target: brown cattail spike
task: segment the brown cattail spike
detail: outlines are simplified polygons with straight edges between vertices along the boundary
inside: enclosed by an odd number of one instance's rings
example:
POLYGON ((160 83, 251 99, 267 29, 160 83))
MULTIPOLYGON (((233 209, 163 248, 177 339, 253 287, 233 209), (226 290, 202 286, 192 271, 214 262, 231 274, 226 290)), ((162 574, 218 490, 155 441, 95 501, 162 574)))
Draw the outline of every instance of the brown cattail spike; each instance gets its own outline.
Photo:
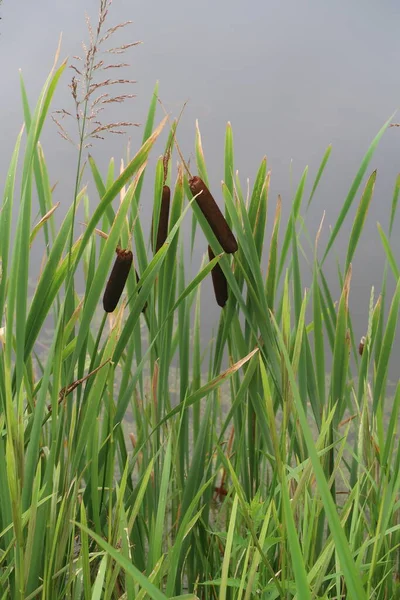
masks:
POLYGON ((117 257, 110 275, 103 298, 103 306, 105 311, 109 313, 114 311, 122 294, 133 260, 133 256, 131 251, 118 248, 116 248, 117 257))
MULTIPOLYGON (((219 306, 224 307, 228 298, 228 290, 227 281, 225 276, 218 262, 213 268, 211 273, 212 275, 213 285, 216 299, 219 306)), ((208 250, 209 260, 214 260, 215 256, 210 246, 208 246, 208 250)))
MULTIPOLYGON (((170 205, 170 198, 171 194, 169 186, 165 185, 164 184, 162 193, 160 213, 159 220, 156 243, 155 254, 161 248, 165 241, 168 235, 168 224, 170 205)), ((153 247, 153 224, 152 222, 151 235, 151 241, 153 247)))
POLYGON ((189 184, 192 194, 195 195, 199 194, 196 198, 197 203, 203 213, 219 242, 226 253, 233 253, 237 251, 238 247, 236 239, 214 199, 204 182, 199 177, 195 176, 189 180, 189 184))

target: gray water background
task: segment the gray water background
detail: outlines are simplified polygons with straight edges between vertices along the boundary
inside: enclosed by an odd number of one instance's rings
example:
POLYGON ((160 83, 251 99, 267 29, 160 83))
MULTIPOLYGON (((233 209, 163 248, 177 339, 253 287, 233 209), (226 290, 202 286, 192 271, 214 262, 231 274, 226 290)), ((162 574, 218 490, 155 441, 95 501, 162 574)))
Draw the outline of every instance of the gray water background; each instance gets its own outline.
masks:
MULTIPOLYGON (((326 212, 321 247, 326 243, 330 226, 334 224, 363 156, 375 134, 400 104, 400 5, 394 0, 375 2, 361 0, 326 2, 318 0, 282 1, 204 1, 200 3, 114 0, 109 14, 109 26, 132 19, 133 25, 116 35, 116 43, 139 40, 144 42, 126 56, 131 66, 123 75, 138 81, 131 90, 138 95, 129 105, 110 107, 109 120, 127 119, 144 124, 155 81, 160 80, 160 97, 173 116, 177 116, 184 102, 189 100, 179 128, 179 141, 185 156, 194 156, 195 119, 199 121, 212 189, 220 202, 219 185, 224 175, 223 158, 226 121, 232 122, 235 145, 235 162, 245 187, 247 176, 252 186, 261 159, 266 154, 271 172, 269 235, 278 192, 283 198, 283 224, 290 210, 294 192, 305 165, 309 166, 306 200, 327 144, 334 145, 331 158, 307 218, 307 225, 313 239, 322 217, 326 212)), ((81 42, 88 39, 84 15, 85 10, 96 24, 98 0, 79 0, 4 0, 0 7, 0 59, 2 84, 0 94, 0 186, 2 190, 14 143, 23 121, 18 72, 21 68, 32 106, 52 65, 59 34, 63 33, 61 58, 81 53, 81 42)), ((356 336, 366 333, 370 289, 373 284, 379 294, 385 257, 375 224, 379 221, 387 233, 392 193, 399 165, 400 129, 390 128, 385 134, 367 172, 378 170, 377 185, 365 228, 353 264, 353 277, 350 298, 356 336)), ((61 202, 59 215, 64 214, 72 199, 76 165, 76 150, 59 137, 55 125, 48 119, 42 138, 52 185, 57 182, 53 202, 61 202)), ((110 156, 118 162, 125 154, 128 137, 108 136, 106 141, 96 143, 91 151, 104 174, 110 156)), ((203 340, 207 341, 218 320, 219 311, 212 299, 211 281, 206 280, 202 297, 203 340)), ((150 227, 154 164, 163 147, 165 136, 151 158, 143 192, 141 209, 145 229, 150 227)), ((59 84, 52 108, 73 109, 68 84, 73 73, 68 71, 59 84)), ((334 247, 343 263, 352 221, 350 217, 334 247)), ((34 280, 43 254, 43 246, 34 245, 31 272, 34 280)), ((334 258, 326 263, 326 272, 334 290, 339 291, 334 258)), ((199 234, 195 249, 195 266, 199 265, 205 249, 204 238, 199 234)), ((139 148, 144 127, 130 130, 132 150, 139 148)), ((400 353, 396 350, 392 356, 391 376, 397 380, 400 353)), ((396 258, 400 259, 400 245, 397 219, 392 247, 396 258)), ((90 185, 91 207, 96 207, 97 195, 90 185)), ((389 297, 395 287, 390 274, 389 297)), ((190 218, 185 223, 186 234, 190 234, 190 218)), ((305 286, 311 282, 305 269, 305 286)), ((159 108, 157 122, 164 115, 159 108)), ((90 182, 89 170, 85 177, 90 182)))

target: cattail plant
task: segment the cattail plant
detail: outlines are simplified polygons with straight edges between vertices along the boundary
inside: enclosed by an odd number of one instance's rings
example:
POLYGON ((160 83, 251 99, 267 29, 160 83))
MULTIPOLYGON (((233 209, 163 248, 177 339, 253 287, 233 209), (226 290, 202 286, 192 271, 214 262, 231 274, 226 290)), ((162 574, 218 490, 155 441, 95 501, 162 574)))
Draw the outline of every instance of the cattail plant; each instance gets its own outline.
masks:
MULTIPOLYGON (((217 302, 219 306, 224 307, 227 301, 228 297, 228 290, 227 281, 225 276, 219 264, 216 264, 212 271, 212 278, 215 295, 217 302)), ((208 250, 209 260, 214 260, 215 256, 210 246, 208 246, 208 250)))
MULTIPOLYGON (((111 313, 115 310, 121 296, 130 271, 133 259, 132 251, 116 248, 117 256, 107 284, 103 298, 103 307, 106 312, 111 313)), ((138 277, 137 272, 135 277, 138 277)))
POLYGON ((198 195, 196 198, 197 203, 203 213, 219 242, 226 253, 233 253, 237 251, 238 247, 236 239, 227 222, 210 192, 204 182, 199 177, 195 176, 190 178, 189 183, 190 189, 193 195, 198 195))

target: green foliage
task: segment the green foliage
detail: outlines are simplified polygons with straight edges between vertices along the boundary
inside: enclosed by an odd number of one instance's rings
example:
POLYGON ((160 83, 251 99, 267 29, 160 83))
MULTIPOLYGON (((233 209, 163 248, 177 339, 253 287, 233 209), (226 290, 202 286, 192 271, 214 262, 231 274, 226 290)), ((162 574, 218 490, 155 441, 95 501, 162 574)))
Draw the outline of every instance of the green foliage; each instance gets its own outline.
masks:
MULTIPOLYGON (((152 97, 142 143, 116 178, 112 158, 107 173, 100 172, 93 152, 88 162, 98 196, 93 198, 80 185, 82 170, 78 164, 77 190, 60 226, 56 227, 45 157, 39 138, 65 64, 52 70, 32 114, 21 79, 26 141, 23 151, 19 134, 6 179, 0 221, 1 278, 0 283, 0 597, 18 599, 211 598, 246 600, 252 598, 386 599, 399 597, 399 521, 400 453, 399 437, 400 383, 393 392, 388 378, 394 350, 400 303, 399 262, 391 246, 400 186, 396 178, 387 235, 378 224, 386 264, 382 284, 383 294, 366 309, 363 358, 350 358, 353 336, 350 306, 352 264, 373 198, 376 170, 368 177, 351 230, 345 263, 339 271, 340 294, 335 298, 323 270, 388 122, 368 149, 320 259, 320 231, 311 258, 312 288, 304 292, 300 262, 303 237, 308 236, 302 205, 305 194, 310 192, 307 208, 315 197, 332 149, 328 147, 309 192, 307 167, 299 181, 287 223, 282 222, 280 197, 270 216, 269 174, 264 157, 247 201, 235 171, 233 133, 228 123, 225 140, 224 181, 220 192, 213 190, 239 243, 235 255, 225 255, 191 193, 181 164, 175 175, 171 156, 176 123, 167 131, 167 118, 156 126, 158 84, 152 97), (153 173, 156 216, 165 175, 172 190, 168 239, 155 255, 150 254, 150 231, 144 231, 138 210, 148 159, 158 137, 167 134, 166 156, 158 160, 153 173), (103 315, 102 297, 117 245, 132 249, 139 279, 131 269, 122 299, 113 315, 103 315), (227 279, 229 297, 212 340, 203 340, 201 330, 210 300, 201 297, 202 283, 218 262, 227 279), (43 265, 32 296, 27 294, 32 241, 43 250, 43 265), (203 260, 196 273, 188 247, 198 238, 211 245, 216 258, 203 260), (78 205, 83 204, 87 226, 80 237, 73 231, 78 205), (40 221, 32 223, 33 184, 39 193, 40 221), (393 298, 386 297, 387 278, 396 280, 393 298), (55 328, 50 343, 44 334, 50 321, 55 328), (192 218, 190 244, 181 233, 189 227, 192 218), (107 235, 97 245, 99 229, 107 235), (10 217, 17 216, 14 236, 10 217), (269 217, 271 234, 265 235, 269 217)), ((195 151, 198 174, 209 183, 199 127, 196 123, 195 151)))

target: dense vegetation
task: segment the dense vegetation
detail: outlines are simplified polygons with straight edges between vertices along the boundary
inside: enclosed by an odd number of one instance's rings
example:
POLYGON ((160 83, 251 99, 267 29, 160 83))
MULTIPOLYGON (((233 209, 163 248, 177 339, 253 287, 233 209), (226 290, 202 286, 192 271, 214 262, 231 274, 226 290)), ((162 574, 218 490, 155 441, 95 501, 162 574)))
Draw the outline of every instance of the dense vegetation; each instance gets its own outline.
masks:
MULTIPOLYGON (((239 250, 226 255, 190 188, 187 168, 182 161, 174 172, 177 125, 166 118, 156 124, 158 87, 152 96, 142 144, 117 175, 111 158, 107 173, 101 173, 92 156, 83 170, 94 55, 85 61, 87 90, 80 101, 77 85, 71 87, 80 114, 77 177, 73 200, 60 224, 52 199, 51 177, 39 139, 66 62, 53 68, 32 113, 21 81, 25 126, 18 137, 5 182, 0 221, 0 312, 2 319, 0 361, 0 598, 50 599, 143 598, 315 598, 390 599, 399 597, 400 477, 398 424, 400 385, 393 394, 388 387, 388 369, 393 349, 400 302, 400 269, 390 247, 400 187, 400 178, 395 182, 388 232, 379 227, 386 264, 379 293, 372 291, 363 347, 354 335, 348 301, 351 290, 352 263, 373 195, 376 171, 368 176, 372 155, 390 120, 383 126, 365 155, 325 247, 319 248, 319 235, 310 247, 305 217, 329 159, 330 146, 324 155, 309 198, 305 198, 307 168, 299 181, 287 222, 281 222, 281 203, 268 198, 270 175, 264 158, 249 196, 244 191, 235 170, 233 136, 229 123, 226 129, 224 183, 213 197, 224 200, 224 215, 236 238, 239 250), (220 265, 229 294, 214 338, 204 345, 200 336, 205 307, 200 295, 202 283, 220 265), (124 294, 114 312, 103 312, 103 295, 118 247, 132 251, 134 268, 129 270, 124 294), (341 294, 334 298, 323 268, 353 204, 358 202, 344 264, 338 266, 341 294), (153 233, 143 229, 139 209, 144 175, 154 178, 153 233), (191 222, 191 246, 198 235, 204 240, 204 261, 192 279, 191 250, 182 243, 182 228, 191 222), (167 238, 155 253, 163 194, 165 184, 172 189, 167 238), (29 286, 32 242, 45 253, 32 298, 29 286), (146 167, 154 142, 167 133, 165 151, 152 174, 146 167), (313 284, 305 290, 299 256, 308 252, 313 284), (54 334, 44 352, 38 349, 48 323, 54 323, 54 334), (99 196, 89 198, 82 175, 92 176, 99 196), (77 235, 76 215, 82 204, 86 226, 83 235, 77 235), (32 206, 37 197, 42 218, 32 226, 32 206), (390 277, 396 282, 393 298, 386 293, 390 277), (270 237, 266 237, 267 222, 273 223, 270 237), (14 232, 11 215, 18 216, 14 232)), ((197 128, 193 172, 208 186, 208 170, 197 128)))

